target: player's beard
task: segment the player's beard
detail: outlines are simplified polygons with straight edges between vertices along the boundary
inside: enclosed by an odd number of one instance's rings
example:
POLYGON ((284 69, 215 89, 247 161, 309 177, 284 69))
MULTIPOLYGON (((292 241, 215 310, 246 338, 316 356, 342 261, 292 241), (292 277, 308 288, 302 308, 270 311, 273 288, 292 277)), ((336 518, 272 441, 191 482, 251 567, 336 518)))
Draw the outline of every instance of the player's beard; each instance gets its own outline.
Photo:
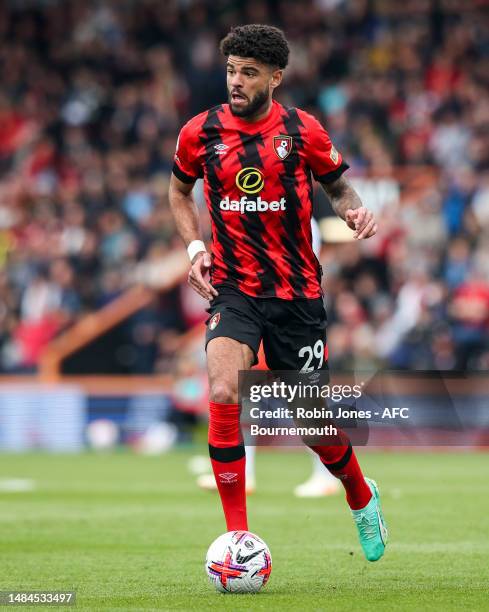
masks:
POLYGON ((268 89, 264 89, 263 91, 259 92, 249 101, 247 105, 241 108, 235 108, 233 105, 231 96, 230 92, 228 95, 230 108, 233 115, 243 118, 248 118, 258 113, 259 110, 268 103, 269 99, 269 93, 268 89))

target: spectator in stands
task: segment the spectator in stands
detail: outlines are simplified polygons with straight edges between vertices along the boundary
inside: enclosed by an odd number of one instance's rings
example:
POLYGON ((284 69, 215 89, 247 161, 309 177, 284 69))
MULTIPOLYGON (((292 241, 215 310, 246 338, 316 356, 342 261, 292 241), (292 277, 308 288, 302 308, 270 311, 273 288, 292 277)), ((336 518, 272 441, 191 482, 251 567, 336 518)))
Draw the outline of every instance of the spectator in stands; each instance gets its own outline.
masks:
MULTIPOLYGON (((0 371, 35 365, 46 342, 77 317, 114 299, 138 276, 136 272, 173 248, 175 232, 165 193, 178 130, 188 117, 225 99, 225 77, 215 41, 233 24, 263 20, 284 27, 294 50, 281 95, 281 102, 305 107, 323 120, 351 167, 350 176, 392 176, 395 168, 429 165, 438 178, 436 188, 383 209, 378 240, 364 253, 357 244, 346 245, 325 265, 327 297, 331 304, 330 355, 341 365, 370 362, 400 367, 486 367, 489 344, 487 306, 489 246, 482 236, 489 225, 489 166, 488 25, 480 2, 420 2, 409 13, 403 0, 382 3, 316 0, 211 3, 171 0, 162 12, 159 2, 127 3, 75 0, 68 2, 0 4, 0 65, 2 72, 0 110, 0 371), (26 326, 41 323, 41 329, 26 332, 26 326), (432 328, 441 317, 441 329, 432 328)), ((170 361, 158 334, 169 334, 169 320, 177 331, 183 317, 164 315, 165 325, 146 335, 145 368, 168 369, 170 361)))

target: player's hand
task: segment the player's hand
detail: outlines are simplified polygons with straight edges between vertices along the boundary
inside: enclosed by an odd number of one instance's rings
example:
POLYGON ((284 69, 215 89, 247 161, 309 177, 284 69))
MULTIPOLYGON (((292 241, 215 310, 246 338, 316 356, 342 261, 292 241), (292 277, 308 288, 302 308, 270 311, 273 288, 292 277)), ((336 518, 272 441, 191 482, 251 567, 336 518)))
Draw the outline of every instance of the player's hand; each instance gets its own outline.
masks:
POLYGON ((348 209, 345 214, 345 220, 349 228, 355 231, 354 238, 358 240, 361 239, 365 239, 374 236, 377 232, 378 226, 371 211, 364 207, 361 207, 356 209, 348 209))
POLYGON ((196 254, 192 262, 192 266, 188 276, 188 282, 195 291, 204 298, 211 301, 218 293, 214 287, 210 283, 205 280, 205 276, 209 272, 211 265, 211 257, 209 253, 203 251, 196 254))

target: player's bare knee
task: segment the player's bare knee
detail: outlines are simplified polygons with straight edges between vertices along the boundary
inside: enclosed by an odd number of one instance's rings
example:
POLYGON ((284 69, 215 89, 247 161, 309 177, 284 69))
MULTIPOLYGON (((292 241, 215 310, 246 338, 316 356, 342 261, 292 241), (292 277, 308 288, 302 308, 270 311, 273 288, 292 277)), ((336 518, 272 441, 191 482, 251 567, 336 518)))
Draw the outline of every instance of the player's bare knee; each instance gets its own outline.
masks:
POLYGON ((238 402, 238 392, 237 385, 230 382, 221 381, 211 384, 210 393, 210 400, 216 403, 229 404, 234 404, 238 402))

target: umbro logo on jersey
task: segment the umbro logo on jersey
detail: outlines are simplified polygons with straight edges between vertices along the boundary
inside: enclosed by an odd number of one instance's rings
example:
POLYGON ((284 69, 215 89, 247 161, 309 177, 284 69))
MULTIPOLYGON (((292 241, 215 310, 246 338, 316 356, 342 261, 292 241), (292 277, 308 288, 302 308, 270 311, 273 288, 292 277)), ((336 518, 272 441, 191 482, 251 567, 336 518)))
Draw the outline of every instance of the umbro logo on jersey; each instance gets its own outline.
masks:
POLYGON ((228 483, 236 482, 236 476, 239 474, 230 472, 226 472, 224 473, 220 473, 219 476, 221 480, 221 482, 228 483))
POLYGON ((229 146, 223 143, 220 143, 213 146, 217 155, 222 155, 226 153, 229 146))

